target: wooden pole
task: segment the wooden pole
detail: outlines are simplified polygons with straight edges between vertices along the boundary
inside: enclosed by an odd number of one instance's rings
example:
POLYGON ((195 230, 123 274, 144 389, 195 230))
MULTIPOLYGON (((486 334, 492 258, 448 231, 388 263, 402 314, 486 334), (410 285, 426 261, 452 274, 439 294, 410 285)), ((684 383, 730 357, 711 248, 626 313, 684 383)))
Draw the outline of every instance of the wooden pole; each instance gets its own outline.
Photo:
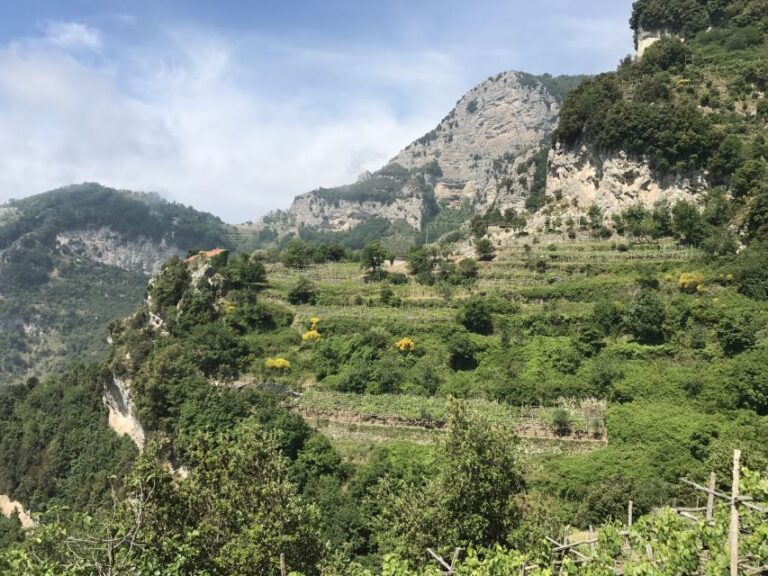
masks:
POLYGON ((708 496, 707 504, 706 517, 707 522, 712 521, 713 517, 714 497, 714 493, 716 485, 716 475, 713 470, 710 474, 708 489, 709 489, 708 496))
POLYGON ((730 576, 738 576, 738 563, 739 559, 738 555, 739 543, 739 518, 738 505, 740 472, 740 461, 741 451, 735 449, 733 459, 733 476, 731 506, 730 535, 729 539, 730 555, 730 576))
POLYGON ((629 499, 628 508, 628 525, 630 528, 633 524, 633 501, 629 499))
POLYGON ((287 570, 284 553, 280 553, 280 568, 281 576, 287 576, 287 570))

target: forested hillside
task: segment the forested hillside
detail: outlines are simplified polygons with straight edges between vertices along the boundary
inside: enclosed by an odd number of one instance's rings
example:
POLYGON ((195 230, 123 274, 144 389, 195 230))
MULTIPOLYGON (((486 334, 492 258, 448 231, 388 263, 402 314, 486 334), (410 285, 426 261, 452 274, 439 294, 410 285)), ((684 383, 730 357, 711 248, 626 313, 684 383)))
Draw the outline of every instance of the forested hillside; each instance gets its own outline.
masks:
MULTIPOLYGON (((169 259, 148 285, 142 305, 108 327, 112 346, 99 364, 0 390, 0 491, 31 509, 39 525, 24 532, 15 519, 0 520, 0 573, 35 575, 136 574, 201 575, 261 574, 429 576, 439 574, 700 575, 765 573, 768 560, 768 247, 764 240, 768 199, 763 85, 768 9, 765 1, 638 0, 631 21, 636 32, 657 30, 662 38, 614 72, 585 82, 565 99, 550 158, 562 148, 582 148, 593 157, 620 154, 651 165, 660 182, 699 175, 708 185, 685 201, 630 206, 607 217, 598 206, 580 206, 583 218, 558 221, 557 198, 539 187, 537 225, 527 229, 521 212, 491 209, 474 217, 465 231, 395 254, 384 242, 358 238, 357 247, 318 232, 290 240, 279 250, 199 252, 169 259), (101 401, 120 382, 122 408, 139 421, 146 439, 139 450, 110 431, 101 401)), ((552 176, 532 162, 523 168, 540 180, 552 176)))
POLYGON ((106 326, 112 319, 129 314, 141 301, 148 275, 158 270, 163 261, 175 254, 185 254, 187 250, 231 245, 228 227, 217 218, 180 205, 165 202, 158 195, 121 192, 92 183, 61 189, 11 202, 0 209, 0 376, 0 387, 29 375, 39 377, 74 361, 93 361, 106 351, 106 326))

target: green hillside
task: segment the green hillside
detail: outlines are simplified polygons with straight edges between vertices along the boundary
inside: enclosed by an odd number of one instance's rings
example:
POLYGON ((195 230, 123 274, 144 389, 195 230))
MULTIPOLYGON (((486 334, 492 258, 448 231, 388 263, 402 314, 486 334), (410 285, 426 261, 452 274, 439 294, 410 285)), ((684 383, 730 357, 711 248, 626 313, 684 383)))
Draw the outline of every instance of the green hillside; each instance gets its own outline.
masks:
MULTIPOLYGON (((97 364, 0 390, 0 491, 32 508, 40 525, 24 533, 15 519, 0 520, 0 573, 77 576, 92 574, 434 576, 445 572, 464 575, 721 575, 730 572, 729 532, 740 537, 733 567, 741 576, 765 573, 768 564, 768 161, 763 133, 767 4, 765 0, 638 0, 631 24, 637 32, 657 28, 680 36, 661 38, 641 59, 585 82, 566 97, 554 146, 586 145, 594 156, 622 152, 649 161, 660 180, 698 173, 713 186, 700 202, 634 206, 605 224, 597 209, 578 221, 519 235, 520 214, 495 212, 476 216, 465 233, 443 236, 443 243, 398 250, 357 235, 354 247, 346 237, 306 233, 280 250, 172 257, 146 288, 148 298, 109 330, 112 345, 97 364), (134 412, 149 439, 140 454, 109 430, 101 396, 115 378, 130 386, 134 412), (457 569, 441 571, 428 547, 457 569), (731 497, 737 471, 742 497, 731 497)), ((411 178, 413 173, 374 177, 371 188, 351 188, 354 193, 388 192, 381 178, 411 178)), ((47 261, 29 254, 34 269, 47 261)))
POLYGON ((28 376, 40 376, 57 370, 70 362, 95 360, 106 351, 106 327, 109 322, 132 312, 141 303, 147 278, 141 269, 126 269, 76 253, 56 240, 61 234, 108 229, 130 251, 132 242, 142 241, 152 246, 166 246, 184 253, 189 249, 231 245, 228 227, 217 218, 184 206, 164 201, 158 195, 122 192, 91 183, 65 188, 11 202, 0 210, 0 377, 0 386, 28 376))

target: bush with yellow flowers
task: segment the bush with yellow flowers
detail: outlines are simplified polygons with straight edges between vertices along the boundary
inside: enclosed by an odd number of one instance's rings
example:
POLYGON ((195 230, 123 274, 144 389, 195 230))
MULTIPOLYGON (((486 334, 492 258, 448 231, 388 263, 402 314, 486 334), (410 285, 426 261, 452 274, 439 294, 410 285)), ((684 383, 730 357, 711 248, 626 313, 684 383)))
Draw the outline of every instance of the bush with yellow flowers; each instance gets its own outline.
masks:
POLYGON ((290 363, 287 359, 278 357, 279 358, 268 358, 265 362, 265 367, 268 369, 283 371, 290 369, 290 363))
POLYGON ((317 317, 313 317, 309 319, 310 325, 310 330, 318 331, 318 325, 321 319, 317 317))
POLYGON ((321 335, 316 329, 312 329, 302 334, 302 341, 307 342, 312 342, 320 339, 321 335))
POLYGON ((395 345, 400 353, 407 354, 415 350, 416 346, 415 341, 409 337, 405 337, 395 343, 395 345))
POLYGON ((701 287, 703 289, 704 280, 703 276, 697 272, 693 272, 689 273, 684 273, 679 277, 678 285, 681 291, 685 293, 692 294, 697 292, 702 293, 701 287))

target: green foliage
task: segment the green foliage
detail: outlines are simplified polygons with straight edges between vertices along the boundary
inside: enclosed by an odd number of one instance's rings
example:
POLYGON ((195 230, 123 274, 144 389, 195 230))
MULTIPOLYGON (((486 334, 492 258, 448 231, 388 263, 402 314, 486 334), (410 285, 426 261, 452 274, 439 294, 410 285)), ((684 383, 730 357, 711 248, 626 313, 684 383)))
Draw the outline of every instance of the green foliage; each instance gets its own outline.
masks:
POLYGON ((663 303, 652 291, 644 290, 638 294, 629 308, 625 320, 625 324, 628 330, 639 342, 649 344, 657 344, 664 341, 663 327, 666 319, 666 311, 663 303))
POLYGON ((394 258, 379 241, 375 241, 366 245, 361 252, 360 257, 361 266, 370 274, 372 278, 379 278, 382 272, 381 268, 386 261, 394 258))
POLYGON ((490 261, 494 259, 496 255, 495 249, 491 241, 487 238, 481 238, 475 242, 475 251, 476 251, 478 260, 483 261, 490 261))
POLYGON ((719 321, 717 329, 717 337, 722 346, 725 353, 730 356, 738 354, 747 350, 754 346, 756 339, 757 328, 753 318, 746 316, 726 316, 719 321))
POLYGON ((651 74, 661 71, 681 72, 691 59, 692 51, 684 42, 676 38, 668 37, 662 39, 655 43, 646 50, 641 61, 641 67, 644 73, 651 74))
POLYGON ((106 504, 109 497, 111 476, 122 477, 136 452, 128 439, 120 439, 109 430, 101 396, 113 376, 101 366, 79 367, 71 369, 59 377, 50 377, 43 380, 31 379, 25 384, 0 389, 0 493, 9 494, 34 510, 43 510, 54 504, 68 505, 83 511, 93 511, 106 504))
POLYGON ((292 304, 296 305, 303 304, 313 304, 317 297, 317 290, 314 284, 310 280, 305 277, 301 277, 297 283, 291 288, 288 294, 288 301, 292 304))
POLYGON ((492 311, 491 307, 485 299, 479 298, 472 298, 462 306, 457 317, 458 322, 464 326, 468 331, 485 335, 492 334, 494 329, 492 311))
POLYGON ((280 253, 280 257, 281 261, 286 267, 299 269, 304 268, 312 261, 312 250, 310 246, 300 239, 295 238, 290 240, 280 253))
POLYGON ((161 311, 171 307, 175 307, 180 301, 190 282, 190 275, 186 266, 178 257, 174 257, 167 262, 163 267, 160 274, 156 278, 150 285, 150 294, 152 299, 152 303, 155 311, 161 311))
POLYGON ((383 503, 378 516, 374 521, 375 535, 380 546, 410 560, 421 560, 426 546, 444 550, 453 546, 490 545, 503 542, 520 521, 520 513, 516 498, 525 485, 519 470, 515 436, 509 428, 499 425, 493 426, 480 415, 469 412, 465 406, 457 402, 450 410, 447 435, 440 445, 440 457, 442 465, 438 474, 421 485, 406 481, 382 483, 375 496, 383 503))

